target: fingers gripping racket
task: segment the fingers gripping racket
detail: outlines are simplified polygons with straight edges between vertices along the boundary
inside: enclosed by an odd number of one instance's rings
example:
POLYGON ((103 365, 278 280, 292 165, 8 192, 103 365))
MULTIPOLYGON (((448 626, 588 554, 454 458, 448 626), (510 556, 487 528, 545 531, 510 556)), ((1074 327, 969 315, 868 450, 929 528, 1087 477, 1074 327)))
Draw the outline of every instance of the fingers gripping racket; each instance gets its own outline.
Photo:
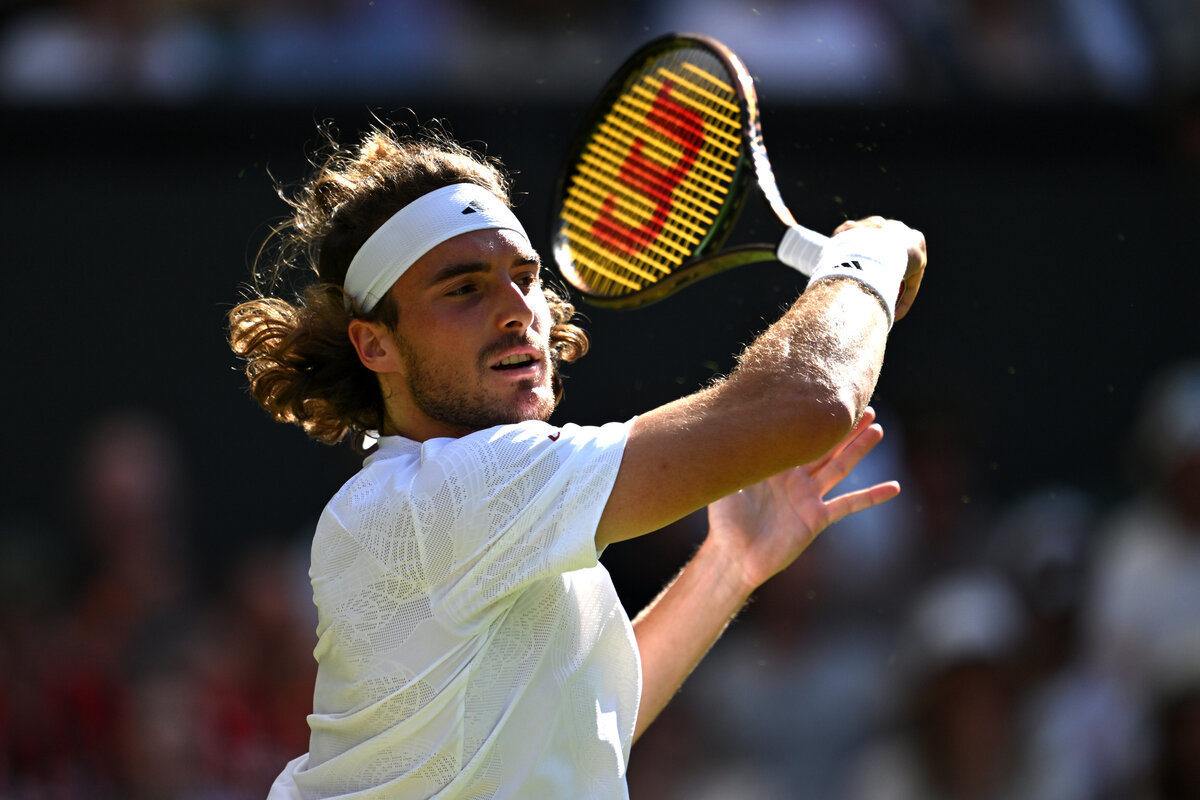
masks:
POLYGON ((736 266, 778 258, 776 244, 744 245, 722 249, 742 209, 751 183, 756 181, 774 215, 783 223, 790 260, 802 274, 810 275, 828 238, 798 225, 780 195, 763 143, 756 92, 748 69, 731 50, 709 37, 673 34, 652 41, 632 55, 612 77, 588 113, 574 141, 559 182, 551 224, 552 249, 562 276, 591 303, 612 308, 634 308, 662 299, 690 283, 736 266))

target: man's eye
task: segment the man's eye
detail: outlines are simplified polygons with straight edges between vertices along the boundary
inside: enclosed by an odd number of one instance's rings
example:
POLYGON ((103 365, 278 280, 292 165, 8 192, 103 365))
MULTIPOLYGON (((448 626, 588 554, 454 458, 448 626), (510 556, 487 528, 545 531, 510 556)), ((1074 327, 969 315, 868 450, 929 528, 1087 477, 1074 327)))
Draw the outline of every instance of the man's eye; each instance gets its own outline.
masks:
POLYGON ((464 283, 456 286, 447 291, 447 296, 461 296, 469 294, 475 291, 475 284, 471 283, 464 283))
POLYGON ((514 278, 514 282, 520 287, 528 289, 537 285, 540 279, 538 273, 534 272, 529 272, 525 273, 521 273, 514 278))

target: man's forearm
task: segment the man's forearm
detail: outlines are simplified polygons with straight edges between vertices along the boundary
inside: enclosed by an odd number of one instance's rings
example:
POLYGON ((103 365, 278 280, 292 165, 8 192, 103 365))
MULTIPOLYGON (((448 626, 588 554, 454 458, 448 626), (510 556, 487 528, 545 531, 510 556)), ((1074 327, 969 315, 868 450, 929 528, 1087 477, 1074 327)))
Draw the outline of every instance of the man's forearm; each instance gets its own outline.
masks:
MULTIPOLYGON (((809 287, 783 316, 753 342, 740 356, 738 366, 728 381, 752 396, 768 397, 781 391, 795 397, 798 393, 789 383, 798 383, 811 394, 837 401, 851 412, 845 428, 851 428, 871 398, 882 367, 888 333, 887 318, 879 301, 858 283, 848 279, 830 279, 809 287)), ((830 431, 837 442, 847 430, 830 431)))
POLYGON ((687 565, 653 602, 639 613, 633 624, 642 662, 643 686, 634 737, 635 741, 658 715, 750 597, 755 587, 746 583, 738 564, 719 554, 717 548, 706 542, 687 565))

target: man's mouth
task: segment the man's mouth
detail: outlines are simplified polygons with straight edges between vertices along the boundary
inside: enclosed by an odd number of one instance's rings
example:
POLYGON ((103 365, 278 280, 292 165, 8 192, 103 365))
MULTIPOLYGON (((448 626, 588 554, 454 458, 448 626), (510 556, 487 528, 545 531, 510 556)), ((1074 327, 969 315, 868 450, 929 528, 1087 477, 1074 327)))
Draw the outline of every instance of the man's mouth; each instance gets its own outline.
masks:
POLYGON ((506 357, 497 364, 493 366, 493 369, 501 370, 519 368, 531 364, 534 360, 532 356, 528 354, 517 354, 506 357))

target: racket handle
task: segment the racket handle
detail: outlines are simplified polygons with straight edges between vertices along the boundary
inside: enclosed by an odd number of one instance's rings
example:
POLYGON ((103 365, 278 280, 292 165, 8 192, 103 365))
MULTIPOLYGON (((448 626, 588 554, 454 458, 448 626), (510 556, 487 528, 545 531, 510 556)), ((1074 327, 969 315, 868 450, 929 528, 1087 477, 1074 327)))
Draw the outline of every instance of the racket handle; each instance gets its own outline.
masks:
POLYGON ((778 260, 807 276, 811 276, 816 267, 824 248, 829 243, 829 237, 798 225, 794 225, 787 228, 777 249, 776 253, 778 260))

